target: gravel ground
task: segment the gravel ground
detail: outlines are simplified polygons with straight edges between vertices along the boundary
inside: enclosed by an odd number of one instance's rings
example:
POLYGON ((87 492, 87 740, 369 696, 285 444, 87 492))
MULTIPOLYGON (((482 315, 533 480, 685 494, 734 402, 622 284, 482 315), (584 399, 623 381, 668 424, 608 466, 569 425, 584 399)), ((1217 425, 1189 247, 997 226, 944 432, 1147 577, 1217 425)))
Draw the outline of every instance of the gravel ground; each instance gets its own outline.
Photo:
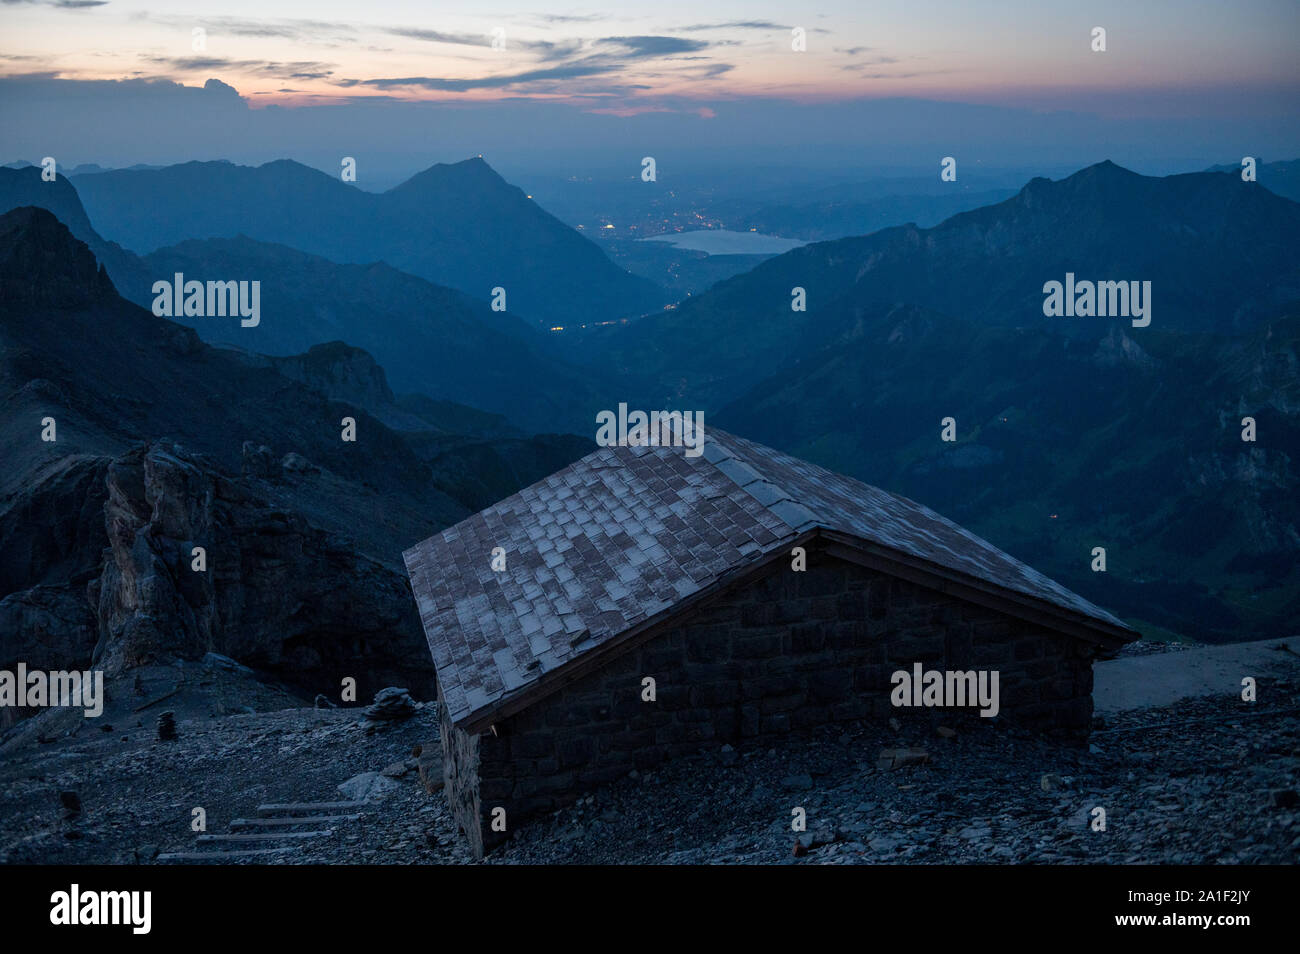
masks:
POLYGON ((0 762, 0 861, 12 863, 131 863, 151 860, 158 852, 211 850, 217 846, 196 846, 191 824, 193 807, 205 808, 208 833, 226 833, 231 819, 253 817, 260 803, 343 801, 336 787, 353 775, 397 765, 404 769, 390 794, 365 810, 362 820, 336 824, 334 836, 314 841, 285 855, 257 857, 257 863, 452 863, 472 860, 449 820, 444 799, 426 794, 413 765, 414 746, 438 742, 434 707, 425 705, 410 719, 369 729, 360 709, 300 709, 179 721, 176 742, 157 742, 151 724, 139 727, 122 743, 119 733, 93 733, 43 744, 32 754, 0 762), (77 792, 81 813, 69 820, 58 796, 65 791, 77 792))
POLYGON ((806 742, 755 753, 724 753, 680 762, 596 793, 581 805, 527 827, 493 856, 491 863, 612 862, 758 864, 775 863, 1295 863, 1300 856, 1300 816, 1295 794, 1300 778, 1300 726, 1295 685, 1261 682, 1263 698, 1289 700, 1277 706, 1292 711, 1271 715, 1229 697, 1127 713, 1098 729, 1089 748, 1061 747, 1013 729, 976 726, 951 738, 878 728, 818 733, 806 742), (927 764, 883 770, 876 767, 881 748, 923 747, 931 758, 927 764), (800 836, 790 829, 795 806, 806 811, 807 831, 800 836), (1090 830, 1091 810, 1099 806, 1106 810, 1106 831, 1090 830))
MULTIPOLYGON (((487 860, 493 864, 592 863, 1295 863, 1300 856, 1300 713, 1300 686, 1274 680, 1260 685, 1268 706, 1219 697, 1123 714, 1097 729, 1090 747, 1063 747, 1010 727, 1005 721, 964 723, 952 739, 922 725, 834 728, 762 749, 729 750, 688 758, 600 789, 572 808, 526 826, 487 860), (930 761, 900 768, 877 768, 881 748, 924 748, 930 761), (1090 811, 1098 805, 1106 810, 1106 831, 1090 830, 1090 811), (792 809, 806 812, 807 831, 791 831, 792 809)), ((415 768, 414 747, 436 745, 434 707, 425 705, 409 720, 373 727, 357 709, 304 709, 178 718, 179 740, 157 742, 150 720, 33 743, 0 757, 0 861, 12 863, 149 863, 159 851, 195 850, 191 808, 205 807, 208 832, 225 832, 231 819, 251 817, 262 802, 340 801, 337 785, 355 775, 389 769, 396 784, 357 821, 337 823, 333 834, 258 863, 470 863, 441 796, 427 794, 415 768), (76 792, 81 811, 72 818, 59 798, 62 792, 76 792)))
POLYGON ((1168 641, 1137 640, 1121 647, 1117 654, 1117 658, 1153 655, 1165 653, 1186 651, 1195 648, 1195 644, 1190 644, 1168 641))

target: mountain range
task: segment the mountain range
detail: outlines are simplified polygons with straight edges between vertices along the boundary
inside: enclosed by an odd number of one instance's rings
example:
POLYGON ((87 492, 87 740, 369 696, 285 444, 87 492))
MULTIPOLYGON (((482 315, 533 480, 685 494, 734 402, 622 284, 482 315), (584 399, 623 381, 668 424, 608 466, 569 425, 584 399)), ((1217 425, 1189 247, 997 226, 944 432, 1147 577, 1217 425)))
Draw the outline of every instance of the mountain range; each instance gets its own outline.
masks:
MULTIPOLYGON (((1256 162, 1256 180, 1271 192, 1293 200, 1300 201, 1300 160, 1286 160, 1270 162, 1256 162)), ((1240 163, 1215 165, 1206 171, 1225 172, 1240 176, 1244 170, 1240 163)))
POLYGON ((1300 515, 1295 504, 1300 443, 1297 319, 1300 314, 1300 206, 1233 172, 1146 178, 1104 162, 1059 181, 1034 179, 1012 199, 953 217, 930 230, 909 226, 797 248, 658 315, 587 338, 582 347, 634 382, 642 406, 703 408, 716 425, 921 500, 1145 629, 1215 641, 1288 633, 1300 603, 1300 515), (1044 316, 1044 284, 1070 273, 1089 279, 1151 281, 1152 324, 1138 329, 1126 318, 1044 316), (1090 571, 1094 546, 1108 547, 1111 563, 1105 574, 1090 571), (1254 417, 1260 437, 1252 444, 1241 440, 1242 418, 1254 417), (795 286, 806 292, 807 312, 790 309, 795 286), (941 440, 941 420, 956 420, 956 441, 941 440))
MULTIPOLYGON (((0 663, 28 652, 71 664, 91 653, 124 666, 153 652, 219 650, 271 672, 328 682, 360 653, 389 676, 422 644, 397 556, 406 545, 581 457, 591 434, 593 408, 703 409, 706 421, 906 495, 937 509, 1152 634, 1220 641, 1288 634, 1300 604, 1300 390, 1299 205, 1231 169, 1159 178, 1136 175, 1107 161, 1060 180, 1034 179, 1013 196, 924 228, 913 224, 800 247, 664 309, 625 323, 591 305, 610 324, 558 344, 524 313, 491 311, 482 292, 416 272, 439 255, 450 233, 416 226, 415 219, 462 219, 494 194, 512 211, 491 221, 526 244, 553 223, 479 162, 438 168, 378 197, 288 162, 249 169, 216 162, 42 182, 37 169, 1 170, 0 243, 0 443, 8 465, 0 483, 0 633, 0 663), (263 281, 263 321, 253 329, 225 319, 166 319, 148 313, 153 281, 173 275, 263 281), (1044 283, 1078 278, 1152 282, 1152 323, 1044 315, 1044 283), (351 262, 332 215, 390 229, 389 253, 351 262), (184 557, 197 540, 209 539, 220 587, 187 571, 184 557), (159 215, 131 205, 159 187, 159 215), (342 418, 356 419, 358 442, 341 440, 342 418), (40 440, 44 418, 57 420, 58 442, 40 440), (1106 572, 1091 569, 1094 547, 1107 549, 1106 572), (453 202, 449 182, 480 198, 453 202), (807 310, 791 310, 794 289, 803 288, 807 310), (943 440, 940 421, 952 417, 956 439, 943 440), (1254 420, 1256 440, 1242 441, 1245 417, 1254 420), (77 195, 99 189, 98 207, 77 195)), ((537 257, 577 255, 566 274, 619 272, 581 235, 558 236, 537 257)), ((511 262, 516 245, 475 250, 480 262, 511 262)))
POLYGON ((16 170, 0 169, 0 212, 28 205, 49 209, 98 257, 122 296, 147 309, 153 305, 155 281, 172 281, 177 273, 199 280, 259 280, 263 320, 253 328, 209 317, 174 316, 176 321, 192 326, 205 341, 270 355, 292 355, 332 340, 343 340, 369 351, 379 362, 397 391, 467 404, 501 415, 529 432, 582 431, 597 409, 598 372, 578 370, 563 356, 551 335, 509 312, 494 312, 486 302, 377 262, 360 265, 341 264, 288 247, 239 236, 227 239, 189 239, 141 257, 102 237, 93 226, 70 179, 43 182, 38 167, 16 170))
POLYGON ((572 461, 591 447, 583 438, 523 435, 496 416, 427 398, 398 402, 371 356, 342 342, 315 347, 302 356, 274 357, 204 344, 192 329, 156 316, 120 297, 91 250, 45 209, 25 207, 0 215, 0 451, 6 464, 0 483, 0 660, 57 668, 83 667, 93 658, 112 673, 161 657, 218 651, 307 687, 331 685, 350 674, 374 691, 396 678, 429 691, 432 675, 400 559, 402 548, 572 461), (192 567, 195 546, 206 550, 207 570, 192 567))
POLYGON ((1237 337, 1111 327, 1099 338, 1085 339, 1044 328, 979 325, 909 304, 885 309, 860 308, 852 326, 794 367, 764 379, 714 414, 714 423, 922 501, 1128 620, 1142 631, 1216 641, 1288 635, 1300 606, 1300 308, 1237 337), (1106 572, 1092 571, 1093 548, 1107 550, 1106 572), (1245 417, 1255 420, 1257 441, 1242 441, 1245 417), (941 421, 955 420, 955 441, 942 441, 941 421))
POLYGON ((140 255, 190 239, 246 237, 284 245, 343 264, 367 264, 379 261, 434 283, 459 290, 487 306, 495 288, 505 288, 507 311, 542 326, 638 315, 664 305, 666 294, 650 282, 618 268, 594 244, 543 210, 518 188, 507 183, 479 157, 452 164, 437 164, 382 194, 368 193, 333 176, 286 159, 251 168, 226 162, 194 162, 157 169, 121 170, 76 176, 73 181, 96 229, 140 255))
POLYGON ((816 243, 792 250, 657 315, 589 337, 582 343, 588 358, 647 383, 650 404, 669 396, 716 408, 742 395, 755 381, 827 345, 855 321, 855 308, 883 309, 905 302, 981 325, 1032 326, 1097 337, 1111 318, 1047 318, 1044 314, 1044 283, 1065 280, 1068 272, 1086 280, 1151 281, 1155 329, 1238 334, 1277 314, 1300 296, 1300 263, 1293 254, 1300 232, 1300 206, 1238 176, 1218 172, 1147 178, 1105 161, 1058 181, 1035 179, 1006 201, 957 215, 930 229, 904 225, 861 237, 816 243), (792 310, 793 290, 804 288, 806 311, 792 310))

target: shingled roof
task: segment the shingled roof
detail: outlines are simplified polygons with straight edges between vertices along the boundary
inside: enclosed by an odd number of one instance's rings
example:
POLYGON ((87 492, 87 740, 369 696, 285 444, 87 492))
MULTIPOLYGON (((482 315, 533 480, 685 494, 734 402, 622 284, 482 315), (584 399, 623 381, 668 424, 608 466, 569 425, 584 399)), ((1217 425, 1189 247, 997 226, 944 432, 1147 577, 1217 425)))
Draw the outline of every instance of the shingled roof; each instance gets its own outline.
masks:
POLYGON ((1137 637, 1120 620, 927 508, 912 501, 712 428, 700 457, 688 457, 680 447, 603 447, 564 469, 409 549, 404 556, 450 719, 473 730, 521 696, 541 695, 574 661, 678 612, 772 558, 786 558, 794 542, 818 534, 953 586, 1006 599, 1009 606, 1038 614, 1076 634, 1112 646, 1137 637), (494 573, 489 562, 496 546, 506 550, 506 571, 494 573))

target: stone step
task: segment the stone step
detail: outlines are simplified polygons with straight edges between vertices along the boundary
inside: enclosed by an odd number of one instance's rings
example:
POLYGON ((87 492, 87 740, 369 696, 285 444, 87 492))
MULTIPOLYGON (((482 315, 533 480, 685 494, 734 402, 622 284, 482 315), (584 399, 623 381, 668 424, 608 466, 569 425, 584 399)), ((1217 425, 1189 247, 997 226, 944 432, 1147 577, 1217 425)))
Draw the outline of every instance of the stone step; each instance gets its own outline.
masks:
POLYGON ((295 817, 271 817, 247 819, 243 818, 234 819, 229 825, 232 830, 255 828, 285 826, 294 826, 345 821, 355 821, 364 817, 363 813, 336 815, 315 815, 295 817))
POLYGON ((220 850, 204 852, 171 852, 159 854, 155 860, 159 862, 172 861, 199 862, 206 861, 217 861, 254 856, 263 856, 290 853, 300 849, 300 845, 287 846, 268 848, 220 850))
POLYGON ((370 807, 368 802, 361 801, 341 801, 337 802, 326 802, 267 804, 257 806, 257 813, 262 816, 275 815, 288 815, 323 811, 327 812, 356 810, 370 807))
POLYGON ((267 833, 229 834, 203 834, 196 837, 196 842, 201 843, 230 842, 260 842, 305 839, 330 836, 334 834, 333 828, 315 831, 301 832, 292 832, 288 831, 267 833))

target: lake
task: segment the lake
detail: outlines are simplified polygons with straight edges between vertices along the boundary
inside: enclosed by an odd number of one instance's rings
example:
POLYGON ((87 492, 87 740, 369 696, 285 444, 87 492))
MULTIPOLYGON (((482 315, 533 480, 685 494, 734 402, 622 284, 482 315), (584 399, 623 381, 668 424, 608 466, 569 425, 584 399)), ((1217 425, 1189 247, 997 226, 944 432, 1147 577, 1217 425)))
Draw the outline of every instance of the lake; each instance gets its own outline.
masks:
POLYGON ((806 244, 802 241, 771 236, 754 232, 739 232, 727 230, 709 229, 659 235, 640 240, 648 242, 665 242, 679 248, 703 252, 708 255, 777 255, 806 244))

